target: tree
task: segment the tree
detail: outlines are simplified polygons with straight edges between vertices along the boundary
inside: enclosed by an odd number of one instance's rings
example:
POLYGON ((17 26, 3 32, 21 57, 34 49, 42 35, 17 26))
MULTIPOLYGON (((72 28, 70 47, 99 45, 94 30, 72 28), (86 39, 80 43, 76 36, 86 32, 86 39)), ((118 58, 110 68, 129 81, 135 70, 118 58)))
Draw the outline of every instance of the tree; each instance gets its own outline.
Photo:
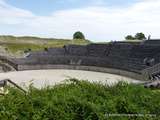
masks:
POLYGON ((79 31, 78 31, 74 33, 73 38, 74 39, 85 39, 85 37, 83 33, 79 31))
POLYGON ((128 35, 124 38, 127 40, 134 40, 135 39, 132 35, 128 35))
POLYGON ((136 33, 135 38, 135 39, 142 40, 146 39, 145 35, 141 32, 142 33, 136 33))

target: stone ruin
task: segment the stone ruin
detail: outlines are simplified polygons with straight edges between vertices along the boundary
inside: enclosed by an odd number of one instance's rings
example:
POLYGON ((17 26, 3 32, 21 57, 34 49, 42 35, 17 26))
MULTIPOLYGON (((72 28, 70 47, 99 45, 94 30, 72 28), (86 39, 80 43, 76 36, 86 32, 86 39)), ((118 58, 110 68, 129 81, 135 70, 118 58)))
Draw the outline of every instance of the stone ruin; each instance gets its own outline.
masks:
POLYGON ((62 68, 67 69, 78 69, 98 71, 102 72, 106 72, 123 75, 137 79, 146 80, 157 80, 157 75, 160 75, 160 41, 156 40, 147 40, 143 42, 112 42, 105 44, 91 44, 83 46, 84 45, 67 45, 62 48, 49 48, 46 50, 37 52, 33 52, 28 55, 24 58, 14 59, 8 59, 1 57, 0 59, 6 60, 6 63, 16 70, 23 70, 46 69, 62 68), (156 70, 155 68, 156 65, 156 70))

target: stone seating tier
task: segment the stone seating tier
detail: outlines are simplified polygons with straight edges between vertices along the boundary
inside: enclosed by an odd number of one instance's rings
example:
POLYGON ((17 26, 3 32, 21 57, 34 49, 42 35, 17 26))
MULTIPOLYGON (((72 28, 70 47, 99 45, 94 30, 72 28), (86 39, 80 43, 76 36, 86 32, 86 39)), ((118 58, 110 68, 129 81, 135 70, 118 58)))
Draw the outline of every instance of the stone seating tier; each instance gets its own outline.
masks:
POLYGON ((160 46, 154 46, 144 45, 140 45, 138 46, 133 46, 133 48, 132 48, 130 57, 133 58, 138 58, 142 59, 147 58, 153 58, 156 54, 160 53, 160 46))
POLYGON ((108 56, 109 52, 110 52, 111 46, 110 44, 92 44, 85 46, 87 47, 88 55, 89 56, 95 56, 95 57, 99 56, 103 57, 108 56))
POLYGON ((86 56, 88 54, 87 47, 86 46, 78 45, 69 45, 64 47, 65 51, 65 54, 72 55, 82 56, 86 56))
POLYGON ((139 73, 144 69, 151 66, 149 66, 144 63, 144 59, 147 58, 155 58, 155 62, 160 62, 160 57, 159 59, 160 53, 160 46, 140 44, 134 44, 128 43, 122 44, 124 43, 112 42, 114 43, 104 44, 92 44, 84 46, 80 45, 68 45, 63 48, 53 48, 46 50, 48 51, 33 52, 29 57, 21 59, 15 59, 15 64, 18 65, 44 65, 49 64, 72 65, 93 66, 102 67, 115 68, 139 73))
POLYGON ((56 56, 52 57, 42 57, 36 58, 38 57, 25 59, 20 59, 15 62, 20 65, 35 65, 53 64, 57 64, 62 65, 60 64, 69 65, 78 65, 89 66, 106 67, 121 69, 127 70, 129 71, 138 72, 146 67, 145 65, 139 63, 134 61, 121 59, 117 60, 117 58, 113 59, 107 58, 94 57, 78 56, 56 56))
POLYGON ((160 44, 160 39, 150 39, 152 40, 147 40, 143 42, 143 44, 148 45, 152 45, 159 46, 160 44))

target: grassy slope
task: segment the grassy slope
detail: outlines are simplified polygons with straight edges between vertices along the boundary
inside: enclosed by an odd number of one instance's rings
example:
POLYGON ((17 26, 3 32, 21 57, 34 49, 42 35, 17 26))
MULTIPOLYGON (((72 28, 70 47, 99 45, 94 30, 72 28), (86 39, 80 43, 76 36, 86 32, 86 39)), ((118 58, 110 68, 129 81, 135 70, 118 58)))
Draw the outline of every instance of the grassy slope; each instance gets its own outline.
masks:
MULTIPOLYGON (((18 57, 23 56, 25 50, 31 49, 33 51, 44 50, 44 48, 57 47, 61 47, 68 44, 72 44, 85 45, 91 43, 91 41, 87 40, 75 40, 63 39, 47 38, 43 38, 27 36, 20 37, 10 36, 2 36, 1 34, 0 39, 0 53, 1 55, 3 50, 4 51, 3 54, 5 55, 14 56, 18 57)), ((137 42, 141 42, 137 40, 130 40, 128 41, 123 41, 126 42, 130 42, 132 43, 137 42)), ((102 43, 106 44, 110 42, 100 42, 98 43, 102 43)))
MULTIPOLYGON (((98 84, 75 80, 74 78, 69 82, 72 84, 64 84, 49 88, 45 88, 41 90, 39 90, 32 88, 30 89, 30 93, 26 96, 14 89, 9 94, 4 97, 0 97, 0 119, 7 120, 66 120, 99 120, 97 119, 104 120, 128 120, 129 117, 107 117, 106 114, 109 113, 128 113, 133 114, 131 113, 139 114, 137 113, 146 114, 155 114, 160 115, 160 101, 159 103, 160 97, 159 92, 150 90, 151 89, 145 89, 141 86, 133 85, 129 85, 125 83, 120 83, 115 86, 109 87, 98 84)), ((147 117, 131 117, 130 116, 130 120, 152 120, 157 118, 145 116, 147 117)))
POLYGON ((45 48, 45 47, 49 48, 47 47, 61 47, 67 44, 76 44, 85 45, 91 42, 87 40, 74 40, 60 39, 46 38, 30 37, 22 37, 6 36, 0 36, 0 46, 3 47, 9 51, 9 52, 14 53, 19 52, 23 52, 28 49, 32 49, 32 51, 39 50, 41 50, 45 48))

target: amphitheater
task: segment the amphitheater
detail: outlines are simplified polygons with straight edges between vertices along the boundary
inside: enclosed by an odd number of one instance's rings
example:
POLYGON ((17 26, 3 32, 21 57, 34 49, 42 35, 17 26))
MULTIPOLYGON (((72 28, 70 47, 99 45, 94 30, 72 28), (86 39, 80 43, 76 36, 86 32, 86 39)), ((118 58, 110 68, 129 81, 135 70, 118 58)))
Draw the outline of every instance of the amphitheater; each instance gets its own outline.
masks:
MULTIPOLYGON (((22 80, 28 76, 31 76, 33 71, 37 72, 33 75, 37 77, 41 75, 41 79, 48 79, 45 73, 45 69, 49 73, 48 76, 52 76, 52 78, 56 79, 56 75, 60 73, 70 73, 75 74, 70 77, 76 77, 76 74, 82 79, 87 79, 87 75, 91 74, 86 71, 91 71, 100 78, 104 79, 107 77, 112 78, 111 74, 116 76, 115 78, 129 79, 141 81, 158 80, 160 76, 160 40, 147 40, 140 42, 112 42, 105 44, 90 44, 85 46, 79 45, 67 45, 62 48, 50 48, 43 50, 45 51, 32 52, 23 58, 11 58, 3 56, 0 56, 0 61, 1 71, 6 72, 0 74, 0 79, 7 77, 12 73, 12 80, 17 75, 14 71, 21 71, 19 74, 26 73, 26 77, 24 74, 19 78, 22 80), (75 70, 79 71, 80 73, 74 73, 75 70), (55 71, 54 74, 49 70, 55 71), (117 76, 122 76, 118 78, 117 76), (46 77, 42 77, 43 75, 46 77)), ((88 79, 97 79, 91 75, 92 77, 88 79)), ((28 77, 31 79, 33 78, 28 77)))

